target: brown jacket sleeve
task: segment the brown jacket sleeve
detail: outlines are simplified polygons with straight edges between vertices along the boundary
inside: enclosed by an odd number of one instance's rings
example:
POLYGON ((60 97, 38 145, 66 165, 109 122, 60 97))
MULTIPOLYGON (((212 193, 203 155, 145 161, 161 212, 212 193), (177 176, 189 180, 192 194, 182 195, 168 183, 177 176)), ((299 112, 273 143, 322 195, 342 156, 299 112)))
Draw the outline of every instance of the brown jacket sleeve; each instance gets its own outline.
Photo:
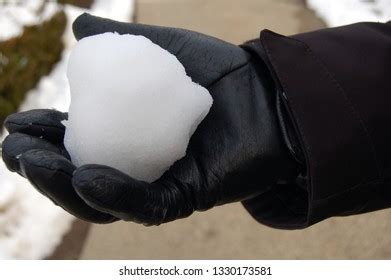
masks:
MULTIPOLYGON (((280 99, 286 112, 280 115, 283 131, 290 131, 286 126, 291 126, 303 156, 303 172, 295 183, 276 185, 268 192, 260 196, 243 202, 247 210, 260 222, 274 227, 289 229, 304 228, 332 216, 351 215, 391 207, 391 24, 373 23, 358 23, 352 25, 321 30, 287 37, 265 30, 261 32, 260 40, 250 42, 247 47, 257 53, 266 63, 274 76, 280 99)), ((294 142, 288 133, 288 146, 294 142)))

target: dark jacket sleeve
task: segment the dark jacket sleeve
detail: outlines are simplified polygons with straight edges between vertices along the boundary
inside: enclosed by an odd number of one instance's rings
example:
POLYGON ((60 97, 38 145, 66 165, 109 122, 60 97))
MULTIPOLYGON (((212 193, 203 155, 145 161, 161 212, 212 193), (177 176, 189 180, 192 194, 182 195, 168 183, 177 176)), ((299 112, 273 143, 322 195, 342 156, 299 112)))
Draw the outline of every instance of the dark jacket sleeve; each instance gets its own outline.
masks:
POLYGON ((359 23, 351 25, 326 29, 287 37, 265 30, 261 32, 260 40, 250 42, 245 47, 259 55, 268 66, 274 77, 281 106, 279 116, 287 143, 294 155, 302 154, 303 171, 294 183, 276 184, 270 191, 259 196, 243 202, 244 206, 255 219, 262 223, 276 228, 293 229, 304 228, 330 217, 357 214, 391 207, 391 24, 375 23, 359 23))

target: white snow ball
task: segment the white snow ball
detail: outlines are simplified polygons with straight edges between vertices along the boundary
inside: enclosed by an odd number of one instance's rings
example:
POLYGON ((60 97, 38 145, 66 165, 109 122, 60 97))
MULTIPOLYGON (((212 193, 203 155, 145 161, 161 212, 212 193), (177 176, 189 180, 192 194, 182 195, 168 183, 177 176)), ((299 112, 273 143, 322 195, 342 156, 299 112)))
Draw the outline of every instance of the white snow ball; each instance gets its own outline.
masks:
POLYGON ((63 121, 66 128, 64 143, 73 163, 78 167, 87 164, 102 164, 116 168, 136 179, 151 182, 157 179, 176 161, 184 156, 190 138, 199 124, 208 113, 213 101, 207 89, 193 82, 177 58, 145 37, 132 35, 120 35, 116 33, 106 33, 84 38, 78 42, 70 55, 67 72, 71 93, 68 121, 63 121))

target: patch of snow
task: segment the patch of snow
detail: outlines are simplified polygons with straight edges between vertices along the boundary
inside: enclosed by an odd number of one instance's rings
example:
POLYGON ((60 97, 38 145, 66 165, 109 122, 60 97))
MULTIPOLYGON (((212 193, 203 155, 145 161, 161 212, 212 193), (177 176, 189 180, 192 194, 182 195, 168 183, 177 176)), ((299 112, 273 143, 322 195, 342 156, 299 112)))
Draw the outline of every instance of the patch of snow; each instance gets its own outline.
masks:
POLYGON ((24 179, 14 173, 10 173, 1 162, 0 175, 2 179, 0 187, 0 196, 2 199, 0 202, 0 258, 7 259, 37 259, 42 258, 50 254, 53 250, 61 241, 62 237, 70 228, 73 217, 65 212, 59 207, 55 207, 51 201, 41 195, 24 179))
MULTIPOLYGON (((22 177, 14 173, 9 172, 1 159, 0 162, 0 259, 40 259, 49 255, 61 241, 63 235, 69 230, 74 217, 55 205, 48 199, 40 194, 22 177)), ((133 10, 133 0, 115 0, 117 1, 96 0, 91 10, 80 9, 66 4, 64 8, 68 20, 66 30, 63 36, 65 46, 61 59, 48 76, 42 78, 36 88, 28 92, 26 99, 20 107, 20 111, 39 108, 55 108, 63 111, 67 110, 70 102, 69 97, 70 96, 68 82, 66 76, 66 66, 71 48, 76 42, 73 36, 71 25, 75 18, 84 12, 90 13, 122 21, 130 21, 133 10), (107 4, 108 13, 104 14, 102 10, 94 7, 102 7, 107 4)), ((41 0, 34 1, 26 0, 18 0, 21 10, 34 10, 41 0)), ((19 25, 3 25, 1 21, 5 13, 1 5, 0 22, 0 34, 7 34, 8 30, 3 30, 9 27, 17 29, 19 25)), ((28 12, 25 17, 19 21, 25 23, 34 21, 28 12)), ((48 7, 47 12, 43 12, 43 18, 51 14, 48 7)), ((12 31, 13 37, 20 31, 12 31)), ((24 17, 21 11, 19 16, 24 17)), ((1 141, 5 136, 3 132, 1 141)))
POLYGON ((58 3, 52 2, 47 2, 44 6, 43 11, 40 10, 41 6, 44 2, 44 0, 38 0, 34 1, 28 0, 19 0, 17 1, 8 1, 5 3, 0 3, 0 41, 8 40, 13 37, 19 36, 23 31, 24 26, 35 25, 40 23, 48 19, 54 15, 59 9, 58 3))
POLYGON ((308 7, 314 10, 317 14, 320 17, 325 21, 327 25, 331 27, 344 25, 363 21, 386 22, 391 20, 391 0, 319 0, 307 0, 308 7))
POLYGON ((93 15, 113 19, 119 21, 132 21, 131 17, 134 11, 134 4, 132 0, 109 0, 111 1, 103 0, 95 0, 91 8, 93 15))

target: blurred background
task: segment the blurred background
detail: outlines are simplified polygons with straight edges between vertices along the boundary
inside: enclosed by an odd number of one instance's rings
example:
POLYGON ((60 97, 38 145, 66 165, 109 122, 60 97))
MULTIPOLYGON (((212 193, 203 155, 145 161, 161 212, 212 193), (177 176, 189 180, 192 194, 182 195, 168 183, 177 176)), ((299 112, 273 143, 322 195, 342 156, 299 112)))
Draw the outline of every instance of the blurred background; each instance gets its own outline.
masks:
MULTIPOLYGON (((286 231, 271 229, 255 222, 238 203, 214 208, 207 212, 195 214, 189 218, 160 226, 147 228, 136 224, 119 222, 108 225, 94 225, 75 219, 43 197, 30 186, 27 181, 8 171, 0 160, 0 259, 229 259, 391 259, 391 209, 352 217, 333 218, 304 230, 286 231)), ((35 0, 0 0, 0 125, 10 113, 37 108, 55 108, 66 112, 69 105, 69 90, 65 73, 69 52, 75 43, 71 30, 72 21, 83 12, 122 21, 187 28, 208 34, 236 44, 258 37, 261 30, 266 28, 282 34, 287 35, 362 21, 385 21, 391 19, 391 0, 169 0, 59 0, 55 1, 35 0)), ((0 130, 0 141, 6 136, 6 132, 0 130)))

